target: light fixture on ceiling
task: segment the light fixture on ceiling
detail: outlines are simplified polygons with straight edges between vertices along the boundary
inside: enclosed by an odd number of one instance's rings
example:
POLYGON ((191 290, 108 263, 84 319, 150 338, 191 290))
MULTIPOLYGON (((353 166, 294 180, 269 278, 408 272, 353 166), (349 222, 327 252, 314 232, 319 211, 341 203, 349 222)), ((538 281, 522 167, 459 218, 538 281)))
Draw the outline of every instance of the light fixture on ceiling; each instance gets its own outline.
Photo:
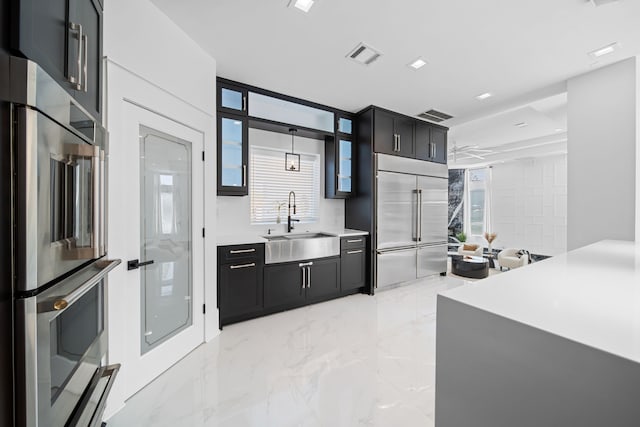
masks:
POLYGON ((292 146, 291 153, 285 153, 285 170, 289 171, 293 171, 300 172, 300 154, 295 154, 294 149, 294 134, 298 130, 294 128, 290 128, 289 131, 291 133, 292 141, 292 146))
POLYGON ((522 128, 528 126, 528 123, 526 122, 518 122, 520 123, 516 123, 514 126, 522 128))
POLYGON ((493 94, 489 92, 486 92, 476 96, 475 98, 478 100, 484 100, 489 98, 493 96, 493 94))
POLYGON ((562 132, 565 130, 561 128, 556 128, 555 131, 558 132, 562 132))
POLYGON ((365 44, 361 42, 352 50, 345 56, 348 58, 354 60, 354 61, 367 66, 371 64, 382 56, 382 53, 372 47, 365 44))
POLYGON ((289 4, 290 7, 293 6, 298 9, 301 10, 306 13, 310 10, 314 3, 314 0, 291 0, 289 4))
POLYGON ((599 58, 605 55, 612 53, 616 50, 617 50, 619 46, 618 43, 615 42, 608 45, 602 47, 593 51, 589 52, 588 55, 594 58, 599 58))
POLYGON ((413 63, 408 64, 408 66, 416 70, 420 69, 422 67, 427 64, 427 62, 421 58, 419 58, 412 62, 413 63))

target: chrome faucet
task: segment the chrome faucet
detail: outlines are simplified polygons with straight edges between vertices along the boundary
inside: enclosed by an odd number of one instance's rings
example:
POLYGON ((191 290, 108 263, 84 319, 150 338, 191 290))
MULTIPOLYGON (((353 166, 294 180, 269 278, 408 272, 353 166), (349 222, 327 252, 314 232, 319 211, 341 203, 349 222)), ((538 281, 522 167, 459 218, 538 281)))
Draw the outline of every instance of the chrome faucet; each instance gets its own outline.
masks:
POLYGON ((291 207, 293 206, 293 214, 296 214, 296 199, 295 192, 291 191, 289 192, 288 201, 288 209, 287 228, 287 232, 291 232, 292 228, 293 230, 294 228, 292 224, 292 221, 298 222, 301 220, 297 219, 293 219, 291 216, 291 207), (293 196, 293 205, 291 203, 291 196, 293 196))

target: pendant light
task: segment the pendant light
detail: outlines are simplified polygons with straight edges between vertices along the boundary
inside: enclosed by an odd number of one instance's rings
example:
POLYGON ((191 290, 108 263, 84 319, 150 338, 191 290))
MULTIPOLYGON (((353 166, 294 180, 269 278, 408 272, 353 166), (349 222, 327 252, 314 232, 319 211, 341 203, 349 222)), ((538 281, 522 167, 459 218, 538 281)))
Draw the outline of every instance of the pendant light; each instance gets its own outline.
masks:
POLYGON ((294 172, 292 171, 299 172, 300 170, 300 154, 295 154, 294 149, 294 134, 298 130, 294 128, 290 128, 289 131, 292 137, 292 146, 291 153, 285 153, 285 169, 288 171, 294 172))

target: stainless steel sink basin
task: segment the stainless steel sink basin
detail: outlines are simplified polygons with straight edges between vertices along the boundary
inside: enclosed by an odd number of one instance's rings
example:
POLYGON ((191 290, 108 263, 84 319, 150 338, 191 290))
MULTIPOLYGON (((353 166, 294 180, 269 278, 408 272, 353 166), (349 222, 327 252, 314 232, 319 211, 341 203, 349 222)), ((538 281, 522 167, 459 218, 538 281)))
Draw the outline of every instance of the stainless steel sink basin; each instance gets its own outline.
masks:
POLYGON ((296 234, 286 235, 282 236, 284 237, 291 240, 296 239, 313 239, 325 237, 334 237, 334 236, 324 233, 306 233, 302 234, 296 234))
POLYGON ((301 233, 278 236, 263 236, 267 241, 265 244, 265 263, 269 264, 320 258, 335 256, 339 256, 340 245, 340 241, 339 237, 323 233, 301 233))

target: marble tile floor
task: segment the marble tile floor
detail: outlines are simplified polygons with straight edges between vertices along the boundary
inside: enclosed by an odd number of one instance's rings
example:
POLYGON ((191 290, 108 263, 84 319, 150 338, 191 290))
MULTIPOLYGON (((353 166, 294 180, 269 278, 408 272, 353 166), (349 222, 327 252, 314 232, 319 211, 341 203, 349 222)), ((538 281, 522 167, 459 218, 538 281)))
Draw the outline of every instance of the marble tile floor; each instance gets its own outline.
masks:
POLYGON ((461 278, 435 276, 370 296, 360 294, 227 326, 214 340, 199 347, 130 399, 124 408, 107 421, 108 427, 154 426, 234 426, 433 426, 435 382, 435 344, 436 294, 441 291, 472 283, 461 278))

